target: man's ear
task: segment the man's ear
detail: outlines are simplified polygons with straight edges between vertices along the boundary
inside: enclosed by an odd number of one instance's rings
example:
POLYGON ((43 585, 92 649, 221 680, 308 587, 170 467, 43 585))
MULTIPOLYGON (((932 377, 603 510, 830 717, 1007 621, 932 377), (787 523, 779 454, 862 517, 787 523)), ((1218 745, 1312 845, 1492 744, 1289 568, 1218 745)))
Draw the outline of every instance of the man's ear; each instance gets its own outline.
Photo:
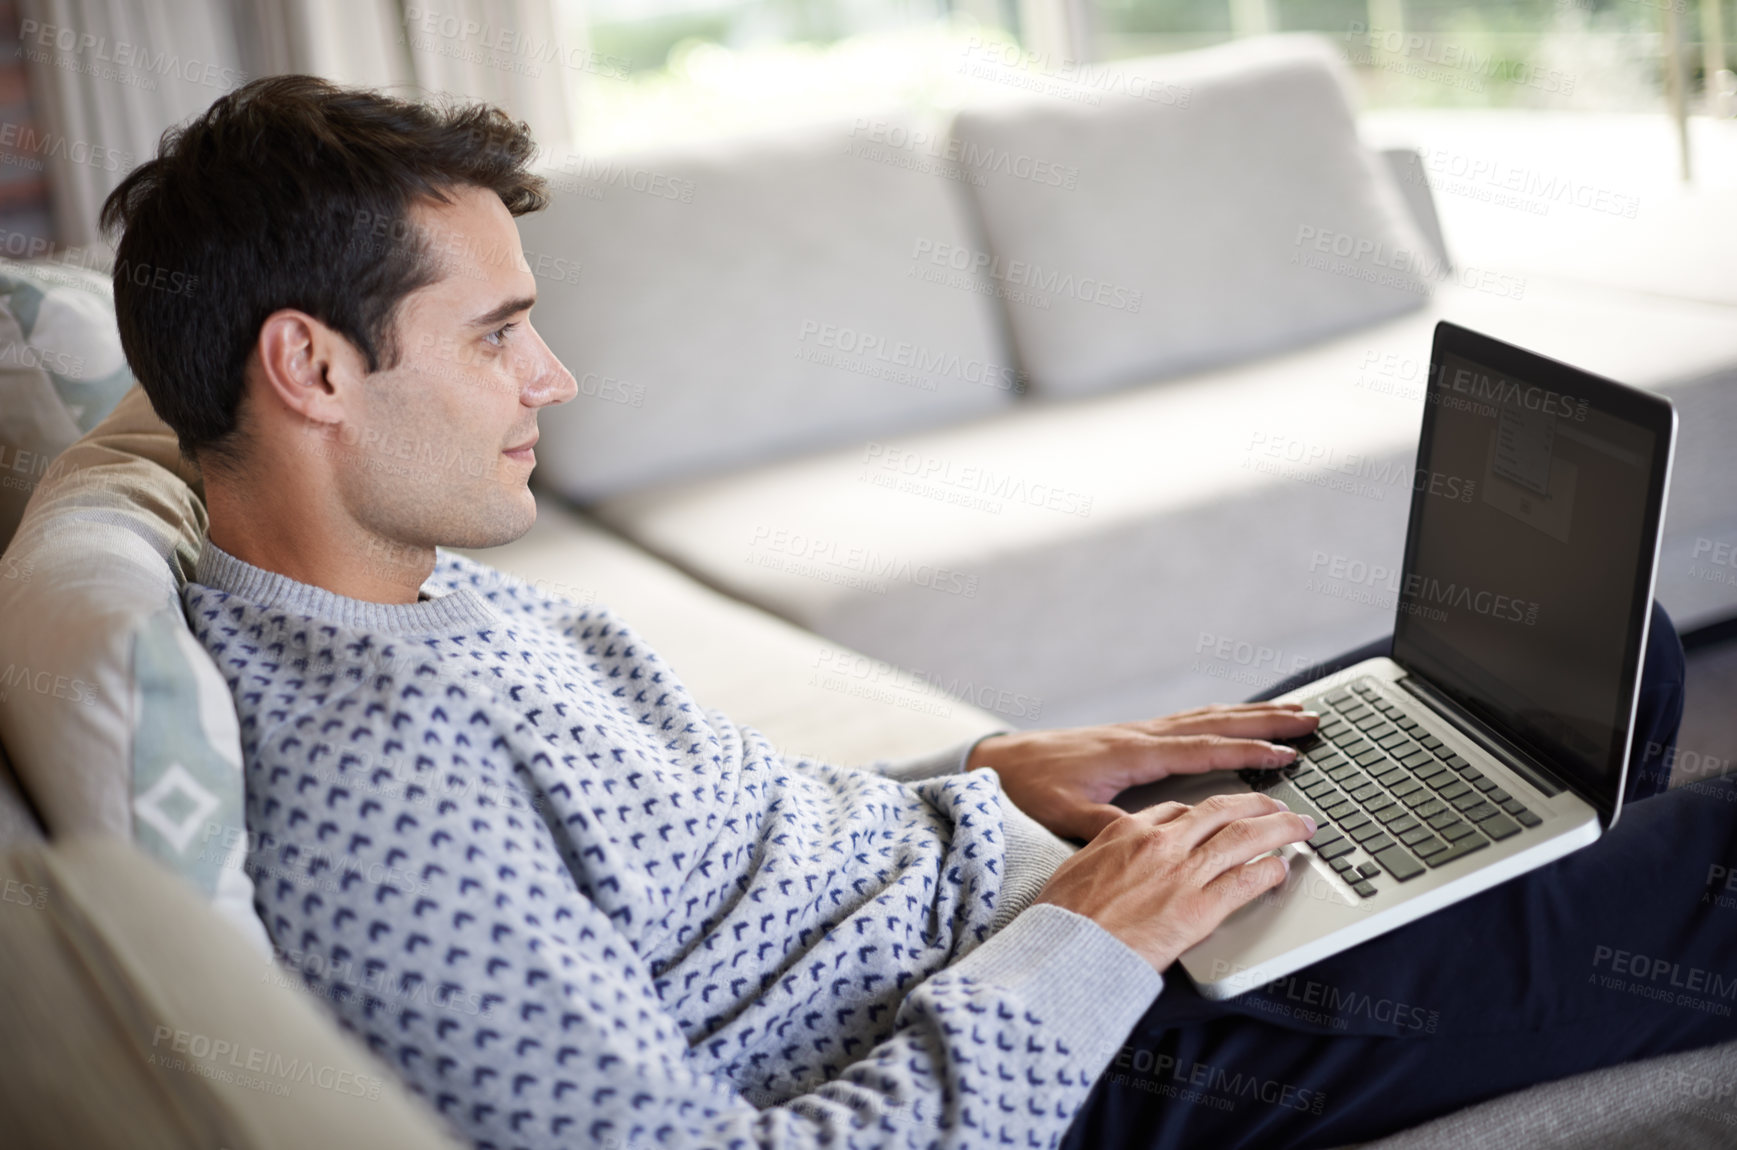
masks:
POLYGON ((367 366, 360 353, 349 341, 307 313, 294 309, 279 309, 262 322, 253 358, 263 395, 259 398, 311 424, 336 426, 353 417, 359 381, 367 366))

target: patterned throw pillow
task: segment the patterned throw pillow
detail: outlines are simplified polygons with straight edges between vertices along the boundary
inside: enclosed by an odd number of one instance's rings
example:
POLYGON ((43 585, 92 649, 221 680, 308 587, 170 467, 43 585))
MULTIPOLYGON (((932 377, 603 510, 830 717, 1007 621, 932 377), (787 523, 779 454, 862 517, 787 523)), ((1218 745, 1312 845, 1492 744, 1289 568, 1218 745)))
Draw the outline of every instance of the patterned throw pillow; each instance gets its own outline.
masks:
POLYGON ((252 908, 252 886, 240 866, 246 846, 239 730, 227 684, 186 626, 178 589, 191 573, 207 526, 197 471, 180 456, 175 437, 132 381, 120 352, 109 288, 99 275, 61 265, 34 266, 0 262, 0 475, 21 480, 9 489, 20 504, 34 494, 0 563, 0 735, 22 786, 53 837, 90 830, 127 837, 178 873, 263 949, 268 944, 252 908))
POLYGON ((220 680, 213 683, 214 663, 192 634, 179 601, 145 617, 132 633, 132 672, 137 702, 131 737, 132 830, 139 845, 189 879, 204 893, 217 894, 220 883, 246 878, 239 869, 244 850, 242 765, 238 722, 231 694, 220 680))
POLYGON ((0 259, 0 548, 11 538, 33 489, 46 477, 51 460, 108 414, 133 383, 116 331, 110 279, 97 271, 65 263, 25 263, 0 259))

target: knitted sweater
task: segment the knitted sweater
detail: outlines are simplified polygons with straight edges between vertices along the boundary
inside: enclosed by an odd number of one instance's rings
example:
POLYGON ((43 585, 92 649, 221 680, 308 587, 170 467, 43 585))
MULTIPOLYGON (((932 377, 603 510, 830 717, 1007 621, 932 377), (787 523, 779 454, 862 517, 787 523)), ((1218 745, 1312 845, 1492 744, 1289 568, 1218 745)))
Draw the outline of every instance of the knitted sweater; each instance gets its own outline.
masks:
POLYGON ((443 552, 418 604, 358 602, 248 565, 208 543, 183 597, 190 621, 236 695, 246 765, 249 860, 258 911, 280 955, 338 1016, 477 1147, 953 1147, 1057 1145, 1098 1074, 1163 983, 1148 964, 1091 920, 1047 903, 1020 910, 1066 852, 1006 799, 992 770, 910 781, 781 755, 762 734, 702 710, 667 666, 608 610, 577 607, 468 559, 443 552))

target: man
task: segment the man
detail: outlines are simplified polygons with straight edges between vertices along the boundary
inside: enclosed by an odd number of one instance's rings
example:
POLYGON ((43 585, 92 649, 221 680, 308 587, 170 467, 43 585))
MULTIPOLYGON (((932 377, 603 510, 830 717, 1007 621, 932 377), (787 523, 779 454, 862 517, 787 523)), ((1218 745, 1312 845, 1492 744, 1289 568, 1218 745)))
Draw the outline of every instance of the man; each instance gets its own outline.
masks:
MULTIPOLYGON (((914 1146, 1174 1144, 1182 1138, 1325 1146, 1369 1135, 1565 1069, 1724 1037, 1729 1022, 1619 1027, 1607 1015, 1564 1057, 1554 1014, 1506 1071, 1417 1084, 1383 1103, 1356 1095, 1382 1079, 1384 1013, 1348 1038, 1256 1013, 1257 995, 1210 1007, 1162 971, 1231 912, 1286 878, 1276 847, 1308 838, 1311 822, 1256 793, 1125 815, 1109 801, 1123 788, 1178 772, 1283 765, 1316 720, 1293 705, 1257 703, 1075 731, 1009 733, 883 774, 782 757, 760 734, 702 709, 668 667, 607 609, 581 609, 439 548, 499 545, 529 529, 537 412, 576 390, 529 323, 537 286, 521 256, 513 217, 544 203, 526 130, 487 107, 445 112, 281 76, 225 96, 125 179, 103 210, 123 260, 198 273, 220 308, 116 282, 122 344, 153 403, 203 469, 211 535, 185 602, 193 627, 230 680, 241 720, 258 910, 281 954, 402 1077, 478 1146, 914 1146), (1106 1076, 1160 1066, 1211 1084, 1226 1067, 1257 1086, 1240 1112, 1192 1104, 1174 1087, 1134 1094, 1106 1076)), ((1510 901, 1581 881, 1563 864, 1353 952, 1384 968, 1437 967, 1393 940, 1498 921, 1510 901)), ((1646 836, 1724 833, 1685 804, 1656 801, 1675 822, 1621 838, 1631 820, 1583 857, 1606 860, 1646 836)), ((1444 1038, 1396 1061, 1421 1076, 1466 1053, 1444 1038)), ((1651 709, 1674 730, 1669 683, 1651 709)), ((1456 968, 1426 990, 1446 1005, 1456 968)), ((1446 1025, 1486 1029, 1468 1007, 1446 1025)))

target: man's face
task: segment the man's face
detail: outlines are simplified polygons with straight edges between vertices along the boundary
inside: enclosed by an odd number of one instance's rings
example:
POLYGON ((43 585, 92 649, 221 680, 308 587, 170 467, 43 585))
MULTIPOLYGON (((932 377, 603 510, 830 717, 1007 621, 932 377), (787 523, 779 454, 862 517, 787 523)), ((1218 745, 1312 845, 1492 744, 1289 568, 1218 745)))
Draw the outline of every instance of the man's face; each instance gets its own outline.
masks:
POLYGON ((526 485, 535 463, 538 408, 573 398, 577 384, 532 328, 528 317, 537 288, 522 253, 515 221, 495 193, 476 187, 449 191, 450 205, 418 203, 411 216, 424 235, 439 279, 404 298, 396 316, 397 364, 364 377, 336 435, 321 435, 321 450, 340 453, 342 465, 336 468, 340 499, 358 524, 383 540, 412 547, 489 547, 519 538, 535 521, 535 503, 526 485))

